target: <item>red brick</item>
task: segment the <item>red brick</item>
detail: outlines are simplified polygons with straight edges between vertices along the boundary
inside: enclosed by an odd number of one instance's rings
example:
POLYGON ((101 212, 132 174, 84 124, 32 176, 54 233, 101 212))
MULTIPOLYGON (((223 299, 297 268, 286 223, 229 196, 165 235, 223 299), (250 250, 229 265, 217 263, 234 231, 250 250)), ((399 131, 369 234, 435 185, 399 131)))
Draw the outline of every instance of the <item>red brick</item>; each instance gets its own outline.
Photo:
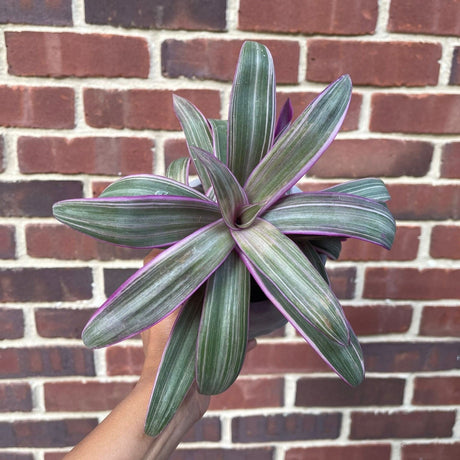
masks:
POLYGON ((218 459, 229 460, 273 460, 274 451, 273 447, 244 448, 239 447, 234 449, 228 448, 216 449, 218 448, 184 448, 178 449, 170 456, 171 460, 214 460, 218 459))
POLYGON ((330 446, 310 447, 303 448, 301 447, 291 448, 285 453, 285 460, 325 460, 336 459, 359 460, 367 460, 371 459, 376 460, 390 460, 391 456, 391 445, 387 444, 377 444, 375 445, 365 444, 359 445, 330 446))
POLYGON ((0 182, 0 216, 5 217, 52 217, 52 205, 60 200, 82 197, 83 191, 82 183, 79 181, 40 181, 35 180, 26 182, 24 181, 12 182, 0 182))
POLYGON ((0 225, 0 259, 14 259, 16 251, 15 234, 15 227, 8 225, 0 225))
POLYGON ((198 2, 191 0, 148 0, 136 0, 131 9, 126 7, 126 0, 98 0, 97 4, 90 0, 85 0, 85 17, 87 23, 117 26, 129 28, 166 29, 174 29, 223 31, 226 27, 226 0, 215 0, 211 2, 198 2))
POLYGON ((40 336, 50 338, 62 337, 69 338, 80 338, 84 327, 95 310, 91 309, 56 308, 39 308, 35 310, 35 320, 37 332, 40 336))
POLYGON ((321 178, 347 177, 351 178, 374 177, 391 177, 408 176, 421 177, 426 175, 429 170, 432 158, 433 150, 432 144, 421 141, 411 141, 388 139, 339 139, 334 141, 323 155, 309 172, 309 176, 321 178))
POLYGON ((421 34, 446 35, 460 35, 460 7, 457 0, 433 0, 429 2, 422 0, 392 0, 388 25, 388 30, 392 32, 397 32, 421 34))
POLYGON ((301 407, 325 407, 348 406, 386 406, 401 405, 403 402, 405 383, 405 379, 390 378, 378 379, 372 378, 368 378, 357 388, 350 387, 339 380, 334 378, 302 378, 297 381, 296 398, 295 405, 301 407))
MULTIPOLYGON (((319 93, 305 92, 278 92, 276 101, 278 110, 278 114, 287 98, 290 99, 293 107, 294 115, 294 119, 301 114, 308 105, 319 93)), ((350 131, 358 129, 362 100, 362 95, 353 93, 351 99, 349 107, 341 129, 343 131, 350 131)))
POLYGON ((450 77, 449 82, 450 85, 460 85, 460 47, 455 47, 453 55, 452 60, 450 77))
POLYGON ((409 42, 391 42, 349 41, 313 39, 308 41, 307 68, 306 78, 311 81, 322 82, 330 82, 345 74, 349 74, 354 85, 370 85, 383 87, 392 86, 417 86, 436 85, 438 81, 439 69, 439 61, 441 57, 442 49, 441 44, 409 42))
POLYGON ((123 283, 132 275, 135 273, 136 269, 104 269, 104 291, 106 296, 108 297, 123 283))
POLYGON ((445 444, 437 442, 435 443, 425 444, 402 444, 402 453, 401 460, 432 460, 436 459, 440 460, 444 459, 446 460, 458 458, 460 457, 460 443, 455 443, 445 444))
POLYGON ((460 405, 460 377, 416 377, 414 384, 414 393, 412 403, 416 405, 460 405))
POLYGON ((2 373, 5 378, 20 378, 38 376, 38 377, 57 376, 71 376, 75 375, 88 376, 94 376, 95 374, 93 355, 91 351, 82 347, 37 347, 31 348, 12 348, 0 350, 0 360, 2 373))
POLYGON ((243 417, 235 417, 232 421, 232 441, 245 443, 250 442, 265 442, 288 441, 314 439, 333 439, 339 437, 341 416, 337 413, 331 413, 314 415, 308 414, 291 413, 286 415, 282 414, 268 415, 264 417, 259 415, 243 417))
POLYGON ((220 441, 221 437, 221 423, 219 417, 210 417, 208 416, 201 419, 191 427, 187 433, 182 438, 181 442, 215 442, 220 441))
POLYGON ((2 0, 2 7, 0 10, 0 23, 29 24, 63 26, 72 25, 72 0, 55 0, 51 1, 47 0, 22 1, 12 0, 2 0))
POLYGON ((0 340, 7 339, 16 339, 24 337, 24 316, 22 310, 5 308, 0 308, 0 340))
POLYGON ((8 86, 2 85, 0 88, 0 99, 2 103, 0 110, 0 126, 11 127, 42 128, 60 129, 73 128, 75 116, 74 97, 74 92, 72 88, 50 87, 42 87, 8 86))
POLYGON ((116 345, 108 348, 106 350, 107 375, 111 376, 120 375, 140 375, 144 361, 144 355, 141 347, 122 345, 116 345))
POLYGON ((455 142, 447 144, 443 147, 441 161, 441 177, 450 178, 460 178, 460 142, 455 142))
POLYGON ((59 224, 30 224, 26 226, 26 235, 27 251, 30 256, 40 258, 52 258, 66 260, 91 260, 96 259, 100 260, 133 259, 142 260, 149 250, 125 248, 101 241, 95 239, 59 224))
POLYGON ((112 183, 114 182, 112 181, 93 181, 92 184, 92 197, 99 197, 106 187, 112 183))
POLYGON ((323 0, 319 3, 313 0, 286 0, 282 2, 277 2, 273 0, 242 0, 240 4, 239 19, 239 29, 243 30, 275 32, 313 34, 351 35, 372 34, 375 30, 378 11, 378 5, 376 0, 344 0, 337 2, 330 0, 323 0))
POLYGON ((388 184, 388 188, 391 198, 389 205, 389 209, 397 220, 446 220, 450 219, 457 220, 460 218, 460 188, 454 185, 435 185, 435 186, 424 184, 388 184))
POLYGON ((34 455, 32 454, 20 453, 16 453, 2 452, 2 460, 34 460, 34 455))
POLYGON ((425 306, 422 312, 422 317, 420 327, 420 335, 427 336, 446 337, 450 336, 455 337, 460 337, 460 307, 427 306, 425 306))
POLYGON ((15 421, 10 424, 6 422, 0 422, 0 432, 5 433, 0 439, 0 447, 61 447, 72 446, 77 443, 87 435, 98 424, 98 420, 94 418, 89 418, 85 419, 71 419, 44 421, 27 420, 21 421, 15 421))
POLYGON ((383 439, 394 438, 398 439, 403 438, 429 438, 448 437, 452 435, 452 429, 455 422, 455 412, 447 411, 414 411, 412 412, 372 413, 352 413, 350 439, 383 439))
POLYGON ((39 302, 72 301, 90 299, 92 296, 92 276, 90 268, 44 268, 40 269, 30 268, 19 268, 15 269, 4 269, 0 270, 0 302, 39 302))
POLYGON ((458 369, 459 363, 457 358, 458 354, 458 344, 454 342, 385 342, 381 343, 362 343, 366 371, 371 372, 432 372, 458 369))
POLYGON ((328 274, 332 289, 337 297, 340 299, 349 299, 353 298, 355 291, 356 269, 351 267, 346 268, 344 267, 336 267, 332 269, 328 269, 328 274))
POLYGON ((18 159, 20 171, 25 174, 32 173, 46 173, 77 174, 81 173, 111 175, 126 175, 146 173, 152 173, 153 163, 153 141, 147 138, 109 137, 88 137, 78 138, 44 137, 19 137, 18 142, 18 159))
POLYGON ((384 305, 371 305, 367 306, 348 306, 344 307, 345 314, 356 334, 361 335, 375 335, 395 333, 402 333, 407 332, 411 324, 412 318, 412 307, 408 305, 392 306, 384 305))
POLYGON ((19 383, 0 383, 0 412, 14 412, 19 411, 23 412, 32 410, 32 398, 30 386, 26 383, 17 382, 19 383))
POLYGON ((125 398, 134 386, 134 383, 126 382, 96 382, 92 381, 78 382, 65 381, 67 382, 61 382, 45 383, 44 388, 45 407, 47 411, 69 411, 73 412, 90 411, 102 411, 111 410, 120 402, 125 398))
POLYGON ((427 134, 460 134, 460 125, 457 121, 460 117, 460 95, 456 94, 374 94, 371 99, 371 112, 370 127, 371 131, 382 132, 416 133, 427 134))
MULTIPOLYGON (((144 89, 120 90, 86 89, 84 93, 84 101, 86 122, 93 127, 100 128, 107 127, 119 129, 125 128, 138 129, 179 130, 180 126, 173 110, 172 91, 166 90, 148 90, 144 89)), ((179 90, 174 93, 190 100, 209 118, 220 118, 220 96, 218 91, 210 90, 179 90)))
POLYGON ((5 164, 6 160, 4 160, 4 154, 5 156, 4 149, 4 141, 3 136, 0 136, 0 172, 3 172, 5 169, 5 164))
POLYGON ((351 238, 348 239, 342 243, 342 250, 340 254, 340 260, 366 261, 367 260, 399 260, 397 261, 413 260, 417 257, 419 245, 420 227, 408 227, 398 226, 393 244, 390 251, 378 245, 369 243, 365 241, 351 238))
POLYGON ((458 282, 460 274, 460 269, 444 269, 428 268, 419 270, 415 268, 367 268, 365 275, 365 283, 363 296, 366 298, 381 299, 389 298, 394 299, 433 300, 436 299, 460 299, 460 285, 458 282))
MULTIPOLYGON (((174 160, 185 157, 189 157, 189 153, 185 139, 167 139, 164 143, 164 150, 165 170, 174 160)), ((197 175, 196 170, 192 162, 190 162, 189 169, 189 175, 197 175)))
POLYGON ((430 251, 431 257, 436 258, 460 259, 460 226, 455 226, 439 225, 434 227, 433 227, 431 236, 430 251))
POLYGON ((246 409, 264 407, 279 407, 283 405, 284 383, 284 378, 264 378, 250 379, 242 377, 236 380, 228 390, 220 394, 215 396, 211 399, 210 410, 246 409))
MULTIPOLYGON (((162 72, 165 77, 175 78, 183 76, 190 78, 207 79, 222 81, 229 81, 233 79, 239 54, 243 40, 220 40, 196 39, 183 41, 170 39, 162 42, 162 72)), ((298 83, 298 70, 300 49, 298 43, 293 41, 269 40, 261 40, 260 42, 268 47, 273 57, 276 74, 276 80, 278 84, 285 83, 298 83)))
POLYGON ((60 452, 52 451, 54 452, 45 452, 44 459, 45 460, 63 460, 68 451, 64 451, 60 452))

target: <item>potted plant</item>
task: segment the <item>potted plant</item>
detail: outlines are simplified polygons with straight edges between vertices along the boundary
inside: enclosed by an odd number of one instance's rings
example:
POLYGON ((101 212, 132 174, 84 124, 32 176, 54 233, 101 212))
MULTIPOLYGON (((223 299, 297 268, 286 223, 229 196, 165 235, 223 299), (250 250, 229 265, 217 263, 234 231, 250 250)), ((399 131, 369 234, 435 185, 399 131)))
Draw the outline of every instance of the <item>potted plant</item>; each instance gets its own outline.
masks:
POLYGON ((194 381, 202 394, 217 394, 228 388, 240 372, 249 338, 271 331, 288 321, 314 348, 336 373, 350 385, 358 385, 365 375, 360 345, 331 289, 324 266, 326 258, 337 259, 343 238, 358 238, 390 248, 394 237, 395 222, 384 202, 390 198, 382 180, 372 178, 352 181, 317 192, 304 193, 294 186, 308 171, 334 139, 346 114, 352 91, 350 77, 343 76, 329 86, 293 122, 290 101, 285 104, 275 125, 275 76, 272 58, 266 46, 253 42, 245 42, 241 50, 231 92, 228 121, 206 119, 194 105, 180 97, 174 97, 174 108, 184 131, 190 155, 171 164, 165 177, 154 175, 127 176, 109 185, 98 198, 67 200, 54 204, 54 215, 61 222, 99 239, 130 247, 165 248, 161 254, 135 273, 96 311, 83 332, 83 342, 90 347, 103 347, 130 337, 151 326, 183 305, 164 353, 153 391, 145 427, 146 433, 154 436, 161 432, 176 411, 194 381), (194 163, 199 181, 189 182, 189 163, 194 163))

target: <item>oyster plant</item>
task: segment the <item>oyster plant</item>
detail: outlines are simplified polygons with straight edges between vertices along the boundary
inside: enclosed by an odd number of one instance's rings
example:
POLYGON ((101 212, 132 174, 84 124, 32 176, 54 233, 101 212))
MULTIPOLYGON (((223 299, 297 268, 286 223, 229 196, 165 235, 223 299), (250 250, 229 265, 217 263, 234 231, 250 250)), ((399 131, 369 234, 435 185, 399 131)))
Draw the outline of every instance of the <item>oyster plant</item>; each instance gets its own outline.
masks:
POLYGON ((177 160, 171 164, 165 176, 139 175, 125 177, 108 186, 98 198, 65 200, 54 205, 54 215, 60 221, 91 236, 120 245, 142 248, 166 248, 160 254, 129 278, 96 312, 83 331, 83 342, 90 347, 107 346, 132 336, 158 322, 175 310, 181 308, 163 356, 152 394, 145 427, 146 433, 154 436, 162 431, 174 414, 194 381, 202 394, 217 394, 228 388, 240 373, 249 338, 269 332, 288 321, 342 379, 351 385, 358 385, 364 377, 363 359, 359 343, 331 289, 324 265, 326 258, 337 259, 343 238, 358 238, 390 249, 395 233, 395 222, 384 202, 390 198, 382 180, 373 178, 350 181, 318 192, 303 193, 294 185, 304 176, 330 144, 340 128, 350 101, 352 86, 349 76, 343 76, 327 87, 294 122, 290 102, 285 103, 275 124, 275 74, 272 58, 266 46, 253 42, 245 42, 241 50, 230 97, 228 121, 207 119, 191 102, 174 96, 174 107, 186 137, 190 157, 177 160), (199 180, 189 181, 190 161, 195 166, 199 180))

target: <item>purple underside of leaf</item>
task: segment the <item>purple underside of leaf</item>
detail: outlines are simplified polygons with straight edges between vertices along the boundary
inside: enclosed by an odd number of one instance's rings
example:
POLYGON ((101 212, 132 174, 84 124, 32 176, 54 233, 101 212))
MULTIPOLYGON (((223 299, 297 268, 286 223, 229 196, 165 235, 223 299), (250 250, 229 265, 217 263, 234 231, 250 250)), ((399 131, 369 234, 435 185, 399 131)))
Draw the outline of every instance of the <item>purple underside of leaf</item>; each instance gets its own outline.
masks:
POLYGON ((280 112, 274 134, 274 140, 288 127, 292 120, 293 116, 293 109, 292 104, 289 98, 288 98, 282 108, 280 112))

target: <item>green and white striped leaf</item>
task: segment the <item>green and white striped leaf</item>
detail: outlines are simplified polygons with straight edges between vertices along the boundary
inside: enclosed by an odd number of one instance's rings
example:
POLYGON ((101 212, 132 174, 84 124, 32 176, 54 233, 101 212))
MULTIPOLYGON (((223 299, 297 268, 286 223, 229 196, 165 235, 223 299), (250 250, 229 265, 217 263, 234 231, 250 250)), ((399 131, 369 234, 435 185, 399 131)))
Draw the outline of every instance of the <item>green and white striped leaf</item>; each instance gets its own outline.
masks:
POLYGON ((121 245, 141 248, 166 246, 176 242, 205 226, 220 219, 220 213, 216 204, 206 199, 161 195, 162 196, 119 197, 91 199, 67 200, 55 204, 53 208, 54 216, 60 221, 79 231, 99 239, 121 245))
POLYGON ((250 289, 250 276, 246 267, 235 251, 232 251, 225 261, 211 276, 208 281, 197 345, 196 379, 200 393, 212 395, 225 391, 237 378, 243 364, 248 337, 248 324, 250 289))
POLYGON ((209 153, 195 147, 190 147, 197 159, 202 165, 206 171, 211 181, 216 198, 224 220, 230 228, 235 228, 237 218, 241 210, 247 203, 247 198, 243 189, 227 166, 220 161, 214 156, 209 153))
POLYGON ((346 182, 333 186, 323 190, 325 192, 345 193, 375 200, 381 202, 386 202, 391 198, 386 187, 381 179, 373 178, 365 178, 346 182))
POLYGON ((272 302, 280 308, 289 321, 307 342, 308 341, 317 352, 335 372, 349 384, 354 387, 358 385, 364 380, 364 368, 362 351, 358 340, 350 326, 348 326, 348 331, 350 339, 346 345, 341 345, 334 341, 330 340, 316 329, 302 317, 296 309, 285 309, 286 301, 284 294, 279 290, 275 284, 259 270, 254 267, 251 272, 272 302))
POLYGON ((194 294, 184 306, 176 321, 167 344, 165 348, 157 375, 147 414, 144 432, 151 436, 156 436, 163 430, 172 418, 179 407, 192 384, 195 377, 195 362, 196 344, 203 300, 203 290, 201 289, 194 294))
POLYGON ((246 182, 245 189, 251 203, 259 203, 264 205, 261 212, 285 194, 312 166, 333 140, 341 125, 350 101, 352 85, 349 76, 343 76, 333 83, 308 106, 304 111, 280 137, 269 152, 257 166, 246 182))
POLYGON ((246 258, 275 285, 285 298, 285 303, 284 307, 288 312, 292 310, 319 331, 330 339, 342 344, 348 343, 348 327, 340 304, 328 285, 304 255, 294 242, 269 223, 260 218, 252 226, 244 230, 232 231, 232 236, 246 258))
POLYGON ((192 161, 193 161, 199 177, 205 191, 209 189, 211 184, 205 170, 202 167, 196 160, 193 153, 190 148, 194 146, 209 152, 213 152, 212 138, 212 134, 206 118, 202 114, 191 102, 179 96, 175 95, 173 97, 174 109, 184 132, 192 161))
POLYGON ((391 247, 396 229, 394 218, 385 205, 378 202, 357 196, 339 193, 317 192, 319 193, 300 193, 287 196, 274 205, 263 217, 274 225, 283 233, 289 233, 352 237, 361 239, 381 245, 387 249, 391 247))
POLYGON ((234 246, 234 242, 223 221, 219 220, 187 237, 164 251, 129 278, 101 307, 86 326, 83 332, 83 341, 89 347, 101 347, 114 343, 131 336, 151 326, 162 319, 186 300, 201 286, 226 258, 234 246))
POLYGON ((183 158, 179 158, 171 162, 168 167, 166 173, 167 177, 174 180, 187 185, 189 184, 189 173, 190 159, 185 157, 183 158))
POLYGON ((162 176, 150 175, 133 175, 122 178, 111 184, 101 193, 100 198, 135 196, 157 196, 170 195, 194 198, 204 200, 208 199, 201 193, 174 178, 167 178, 162 176))
MULTIPOLYGON (((308 237, 312 245, 316 247, 319 251, 324 254, 329 258, 333 260, 338 259, 341 251, 342 246, 341 237, 308 237)), ((299 236, 292 235, 295 242, 299 236)))
POLYGON ((227 164, 227 146, 228 126, 227 121, 223 120, 210 119, 209 122, 211 126, 213 136, 214 152, 215 155, 222 163, 227 164))
POLYGON ((308 259, 317 271, 326 282, 326 283, 330 284, 328 275, 322 260, 320 256, 311 242, 307 237, 301 235, 292 239, 308 259))
POLYGON ((272 146, 275 120, 275 78, 273 62, 271 55, 267 48, 259 43, 251 42, 245 42, 242 47, 234 79, 230 98, 228 136, 228 165, 240 184, 244 184, 251 172, 272 146))

